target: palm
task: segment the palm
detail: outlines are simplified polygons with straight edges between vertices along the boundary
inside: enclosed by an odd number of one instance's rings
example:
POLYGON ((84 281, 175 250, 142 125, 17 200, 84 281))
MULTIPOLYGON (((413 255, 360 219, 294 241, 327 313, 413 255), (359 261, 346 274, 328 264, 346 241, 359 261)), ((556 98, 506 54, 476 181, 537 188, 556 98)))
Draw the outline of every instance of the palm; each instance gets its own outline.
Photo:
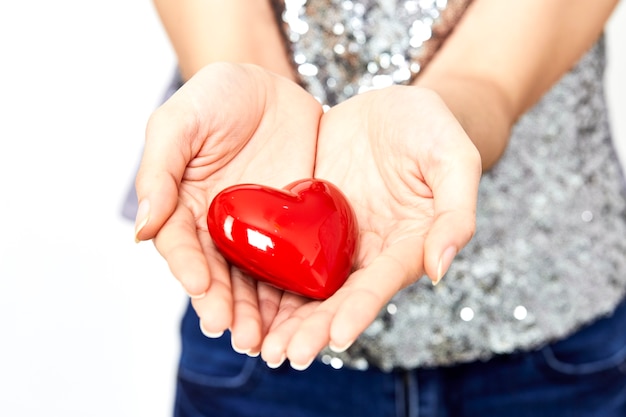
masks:
POLYGON ((296 179, 310 176, 313 168, 315 143, 321 108, 308 93, 287 80, 258 70, 240 73, 227 66, 222 75, 213 73, 201 74, 191 81, 196 84, 182 87, 197 97, 185 99, 197 103, 197 108, 192 113, 198 114, 199 125, 194 133, 198 135, 190 145, 190 151, 193 156, 188 163, 181 180, 180 197, 191 206, 201 202, 197 215, 206 215, 206 205, 218 191, 232 184, 251 182, 280 187, 296 179))
MULTIPOLYGON (((406 245, 405 239, 411 239, 416 254, 421 252, 423 241, 433 221, 434 211, 433 195, 414 157, 419 151, 416 146, 419 138, 403 129, 401 112, 381 103, 370 109, 374 97, 365 95, 357 97, 331 110, 325 115, 318 140, 316 177, 328 179, 344 191, 354 207, 359 222, 361 239, 355 268, 365 267, 384 252, 394 257, 392 248, 399 244, 406 245), (360 124, 346 123, 350 114, 357 114, 368 110, 368 123, 360 124), (388 112, 380 112, 385 105, 388 112)), ((421 268, 411 272, 414 279, 423 274, 421 268)), ((412 123, 418 125, 413 114, 412 123)), ((399 108, 405 104, 397 103, 399 108)))

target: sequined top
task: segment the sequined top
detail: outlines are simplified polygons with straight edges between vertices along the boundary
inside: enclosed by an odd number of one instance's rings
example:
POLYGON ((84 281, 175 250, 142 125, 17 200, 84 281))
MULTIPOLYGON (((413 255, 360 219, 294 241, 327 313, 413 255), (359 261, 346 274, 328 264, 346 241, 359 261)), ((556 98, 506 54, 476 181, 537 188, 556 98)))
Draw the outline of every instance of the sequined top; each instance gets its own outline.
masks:
MULTIPOLYGON (((342 355, 324 351, 321 359, 328 363, 363 368, 372 364, 384 369, 444 365, 487 358, 521 349, 532 349, 573 332, 583 324, 611 311, 624 295, 626 286, 626 195, 622 171, 612 145, 602 84, 605 61, 604 46, 602 40, 515 125, 508 148, 498 164, 483 175, 479 193, 476 236, 459 254, 440 285, 434 287, 423 279, 397 294, 353 346, 342 355)), ((282 14, 294 64, 305 87, 328 107, 363 91, 414 80, 461 17, 469 1, 457 0, 286 0, 282 14)))

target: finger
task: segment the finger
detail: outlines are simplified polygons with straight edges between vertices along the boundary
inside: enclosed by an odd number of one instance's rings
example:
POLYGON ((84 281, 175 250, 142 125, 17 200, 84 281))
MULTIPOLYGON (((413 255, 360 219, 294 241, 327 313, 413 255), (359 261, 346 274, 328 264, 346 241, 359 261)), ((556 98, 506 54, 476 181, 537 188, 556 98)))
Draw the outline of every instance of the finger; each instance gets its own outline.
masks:
POLYGON ((275 320, 278 314, 284 291, 263 282, 257 282, 257 292, 259 311, 261 318, 261 322, 262 336, 265 337, 275 320))
POLYGON ((219 291, 209 291, 203 298, 191 298, 192 305, 200 320, 200 324, 202 332, 206 337, 213 338, 221 337, 227 329, 231 328, 232 316, 232 301, 230 295, 224 296, 225 292, 229 289, 220 282, 216 280, 214 282, 219 291))
POLYGON ((179 281, 191 298, 203 296, 209 288, 210 278, 209 266, 199 239, 193 214, 184 205, 179 204, 163 226, 154 240, 154 244, 161 255, 166 261, 172 273, 179 281))
POLYGON ((244 275, 238 268, 233 267, 231 271, 233 302, 233 322, 231 328, 231 342, 233 349, 239 353, 255 356, 260 352, 260 348, 262 337, 262 325, 257 294, 257 281, 248 276, 244 275))
POLYGON ((190 137, 197 128, 198 122, 195 117, 195 112, 187 111, 183 100, 173 98, 152 114, 146 129, 146 138, 141 163, 136 178, 135 183, 139 205, 137 213, 135 228, 135 237, 137 241, 152 238, 173 212, 177 203, 179 185, 185 169, 192 157, 192 153, 189 145, 190 137))
POLYGON ((291 338, 305 318, 319 305, 320 301, 311 301, 301 296, 286 292, 282 296, 278 311, 268 333, 263 341, 261 352, 262 357, 267 363, 269 367, 275 368, 281 365, 286 358, 286 352, 287 346, 291 338))
POLYGON ((322 349, 328 345, 330 341, 330 327, 333 317, 335 308, 328 306, 321 306, 305 318, 301 320, 296 329, 292 330, 293 334, 285 350, 286 356, 289 360, 292 367, 297 370, 303 370, 307 369, 322 349))
MULTIPOLYGON (((278 312, 283 291, 266 283, 256 281, 249 278, 243 278, 246 284, 233 285, 234 315, 232 330, 233 337, 232 341, 233 347, 236 351, 256 357, 261 351, 263 340, 278 312)), ((234 284, 237 277, 233 276, 234 284)))
POLYGON ((231 327, 233 316, 233 301, 230 272, 230 268, 222 256, 217 253, 213 245, 208 233, 200 233, 199 238, 205 257, 208 261, 208 267, 210 282, 209 288, 204 295, 192 298, 192 304, 200 319, 201 328, 204 334, 208 337, 215 338, 221 336, 225 330, 231 327))
POLYGON ((436 150, 437 154, 433 157, 424 174, 425 178, 433 193, 434 205, 434 219, 425 241, 424 269, 434 284, 438 283, 449 268, 455 255, 470 241, 474 234, 476 225, 476 209, 478 193, 478 188, 482 171, 480 157, 477 150, 459 126, 454 126, 448 136, 459 139, 455 140, 442 141, 443 145, 436 150))

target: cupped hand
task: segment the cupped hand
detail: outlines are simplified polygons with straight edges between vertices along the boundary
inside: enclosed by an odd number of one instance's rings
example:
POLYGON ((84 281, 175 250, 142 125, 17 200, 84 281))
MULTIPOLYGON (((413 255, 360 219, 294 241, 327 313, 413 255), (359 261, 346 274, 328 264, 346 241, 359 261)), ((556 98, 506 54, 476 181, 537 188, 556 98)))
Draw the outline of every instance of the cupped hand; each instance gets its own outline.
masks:
POLYGON ((152 115, 147 126, 145 148, 136 182, 139 204, 136 227, 136 240, 154 239, 155 246, 167 262, 173 274, 192 298, 194 307, 201 320, 203 330, 209 335, 218 335, 228 328, 236 327, 245 340, 241 343, 251 347, 260 344, 263 323, 273 320, 271 309, 264 320, 264 307, 258 304, 259 299, 280 299, 282 292, 263 284, 258 284, 230 267, 213 245, 206 226, 207 211, 212 198, 225 187, 235 184, 252 183, 281 187, 295 180, 312 176, 318 128, 322 110, 318 102, 300 87, 288 79, 270 73, 256 66, 220 63, 207 66, 193 77, 152 115))
POLYGON ((345 350, 371 322, 395 293, 426 275, 435 283, 441 279, 455 256, 473 236, 478 187, 481 174, 481 162, 479 153, 458 122, 440 98, 433 91, 411 86, 395 86, 389 88, 358 95, 331 109, 323 116, 318 137, 315 176, 333 182, 345 193, 355 209, 360 227, 360 243, 355 269, 341 289, 324 302, 292 298, 279 309, 262 346, 262 357, 269 363, 277 363, 287 357, 296 369, 305 368, 326 345, 337 351, 345 350))

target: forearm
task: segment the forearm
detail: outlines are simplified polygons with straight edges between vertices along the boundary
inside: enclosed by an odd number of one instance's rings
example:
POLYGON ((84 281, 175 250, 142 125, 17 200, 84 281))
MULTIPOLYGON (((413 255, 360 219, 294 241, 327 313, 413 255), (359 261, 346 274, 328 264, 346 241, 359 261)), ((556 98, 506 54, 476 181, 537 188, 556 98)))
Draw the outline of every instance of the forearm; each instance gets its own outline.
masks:
POLYGON ((521 2, 494 0, 474 0, 460 23, 416 83, 437 91, 455 114, 480 151, 483 161, 483 168, 488 169, 496 162, 506 147, 510 129, 519 117, 541 98, 544 93, 566 72, 571 68, 599 37, 607 20, 618 0, 525 0, 521 2))
POLYGON ((182 76, 186 80, 207 64, 220 61, 253 63, 289 78, 294 78, 287 56, 284 43, 269 0, 154 0, 154 4, 175 51, 182 76))

